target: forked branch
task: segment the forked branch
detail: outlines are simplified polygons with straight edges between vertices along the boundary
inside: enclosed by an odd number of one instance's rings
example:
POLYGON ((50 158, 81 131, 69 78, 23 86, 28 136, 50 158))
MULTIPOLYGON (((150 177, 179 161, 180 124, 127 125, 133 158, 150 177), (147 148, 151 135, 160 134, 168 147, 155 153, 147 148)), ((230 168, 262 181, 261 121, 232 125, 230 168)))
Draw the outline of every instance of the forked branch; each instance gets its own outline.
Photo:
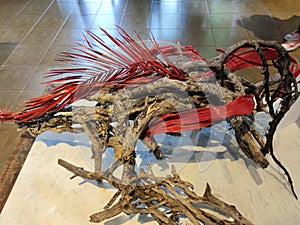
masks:
MULTIPOLYGON (((182 180, 173 166, 172 169, 172 175, 165 177, 156 177, 148 164, 148 172, 141 169, 140 173, 133 178, 130 185, 122 184, 121 180, 113 176, 113 171, 111 168, 103 173, 90 172, 75 166, 63 160, 59 160, 58 163, 65 168, 77 176, 92 180, 105 180, 117 189, 116 193, 105 207, 103 211, 94 214, 90 216, 90 222, 101 222, 123 213, 128 214, 149 214, 160 224, 178 224, 181 218, 185 218, 185 221, 195 224, 213 224, 236 225, 240 224, 247 225, 253 224, 245 218, 235 207, 224 202, 216 197, 212 194, 210 186, 207 183, 205 192, 202 197, 197 195, 193 190, 193 185, 188 182, 182 180)), ((118 164, 114 164, 116 170, 118 164)))

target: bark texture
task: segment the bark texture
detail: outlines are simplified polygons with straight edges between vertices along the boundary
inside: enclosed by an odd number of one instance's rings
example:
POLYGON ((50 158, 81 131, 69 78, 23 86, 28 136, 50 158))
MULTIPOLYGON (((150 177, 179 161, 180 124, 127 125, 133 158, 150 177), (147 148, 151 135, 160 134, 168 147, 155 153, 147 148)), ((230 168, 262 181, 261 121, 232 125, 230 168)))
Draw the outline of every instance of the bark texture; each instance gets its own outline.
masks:
MULTIPOLYGON (((131 88, 125 88, 109 92, 104 91, 88 99, 98 102, 94 107, 74 107, 68 108, 59 113, 49 113, 38 119, 19 124, 20 128, 26 129, 34 136, 48 130, 59 132, 85 132, 92 143, 92 151, 95 162, 95 169, 92 173, 61 160, 59 164, 74 173, 74 176, 79 176, 93 180, 105 180, 117 189, 117 192, 102 212, 91 215, 91 222, 98 222, 106 220, 122 212, 128 214, 150 214, 160 224, 177 224, 181 215, 185 215, 192 224, 252 224, 243 217, 234 206, 229 205, 213 195, 208 184, 202 198, 193 192, 191 184, 182 180, 173 167, 171 175, 165 178, 156 177, 149 166, 147 172, 142 170, 137 174, 135 170, 135 150, 137 141, 141 140, 158 159, 163 159, 163 153, 151 134, 151 122, 167 114, 171 119, 173 115, 186 111, 193 112, 201 108, 216 107, 227 105, 241 96, 252 96, 256 102, 256 108, 247 115, 226 116, 228 112, 222 112, 218 115, 212 115, 205 125, 199 124, 198 129, 226 120, 235 131, 235 136, 242 151, 259 166, 266 168, 269 163, 265 157, 266 154, 271 154, 276 163, 285 171, 293 190, 292 181, 286 169, 274 156, 272 142, 277 126, 298 96, 297 83, 289 68, 290 61, 287 53, 277 42, 255 41, 248 40, 233 45, 223 54, 207 61, 197 60, 186 62, 181 61, 183 56, 179 55, 176 66, 188 75, 188 79, 182 80, 177 80, 166 77, 158 79, 144 85, 131 88), (249 48, 256 51, 261 60, 262 74, 256 76, 262 76, 261 82, 254 83, 237 75, 226 67, 227 61, 233 57, 238 49, 249 48), (270 114, 269 129, 264 138, 254 127, 254 115, 258 110, 270 114), (115 163, 107 170, 102 172, 102 155, 110 146, 114 149, 115 163), (275 75, 270 72, 269 67, 270 63, 263 51, 268 48, 275 49, 278 55, 277 60, 273 61, 273 65, 277 70, 275 75), (201 209, 203 204, 227 217, 227 221, 201 209), (122 165, 123 169, 122 179, 116 178, 112 173, 122 165), (281 100, 279 109, 274 109, 273 104, 276 99, 281 100), (74 124, 80 125, 75 129, 74 124), (162 208, 168 209, 163 213, 162 208)), ((170 130, 175 134, 182 130, 170 130)))

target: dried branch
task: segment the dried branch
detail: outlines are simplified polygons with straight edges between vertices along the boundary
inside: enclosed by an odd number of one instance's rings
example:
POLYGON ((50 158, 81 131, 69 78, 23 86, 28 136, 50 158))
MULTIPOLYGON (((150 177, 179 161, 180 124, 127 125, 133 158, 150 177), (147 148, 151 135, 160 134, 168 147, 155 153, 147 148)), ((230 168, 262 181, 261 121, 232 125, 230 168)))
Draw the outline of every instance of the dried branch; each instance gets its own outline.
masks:
POLYGON ((172 169, 172 175, 166 177, 156 177, 151 170, 150 166, 148 166, 148 174, 143 170, 135 177, 131 179, 131 185, 125 185, 112 175, 113 170, 106 171, 102 173, 89 172, 79 167, 74 166, 60 159, 58 163, 65 168, 70 171, 76 176, 80 176, 87 179, 94 180, 103 179, 119 190, 116 193, 109 202, 102 212, 96 213, 90 216, 90 222, 101 222, 111 218, 121 213, 130 214, 149 214, 160 224, 177 224, 182 216, 186 216, 188 220, 193 224, 199 224, 203 223, 208 224, 239 224, 250 225, 252 223, 242 216, 234 206, 229 205, 216 197, 211 193, 211 189, 208 183, 203 197, 198 196, 193 190, 193 186, 188 182, 181 180, 180 176, 176 172, 174 166, 172 169), (208 207, 213 211, 219 213, 229 219, 220 218, 204 210, 208 207), (119 198, 118 202, 114 202, 119 198))
POLYGON ((165 178, 155 176, 149 166, 146 173, 143 169, 137 174, 135 170, 135 150, 137 141, 141 139, 157 159, 163 159, 163 154, 151 133, 151 122, 167 127, 156 132, 173 133, 210 126, 223 120, 227 121, 234 130, 238 144, 247 157, 263 168, 269 165, 265 155, 270 153, 274 161, 284 170, 296 198, 291 178, 287 170, 275 157, 272 144, 274 134, 279 123, 298 97, 297 84, 294 75, 289 69, 290 57, 278 42, 254 41, 245 40, 230 47, 225 53, 213 59, 201 60, 199 55, 177 44, 176 48, 159 48, 153 39, 153 48, 149 49, 143 44, 138 44, 125 32, 120 28, 124 43, 103 32, 130 57, 109 48, 94 34, 88 34, 112 55, 100 54, 88 44, 76 54, 64 52, 65 61, 78 62, 77 57, 96 64, 96 67, 54 70, 52 76, 61 76, 51 83, 71 81, 54 89, 50 95, 28 101, 27 110, 18 114, 11 114, 6 111, 0 114, 0 118, 18 119, 20 128, 28 130, 35 136, 47 130, 58 132, 85 132, 91 141, 95 168, 93 173, 61 160, 58 163, 76 175, 91 180, 105 180, 118 190, 102 211, 91 216, 91 222, 100 222, 111 218, 121 213, 132 214, 150 214, 160 224, 177 224, 183 215, 193 224, 252 224, 243 217, 235 207, 227 204, 213 195, 208 184, 202 198, 195 193, 191 184, 182 180, 173 167, 172 174, 165 178), (263 137, 254 127, 254 111, 262 111, 272 115, 265 141, 263 137), (262 66, 262 82, 253 83, 235 74, 235 70, 251 67, 249 65, 262 66), (72 102, 76 91, 78 95, 97 102, 96 107, 62 107, 67 103, 72 102), (108 170, 102 172, 102 156, 108 147, 113 148, 115 161, 108 170), (123 167, 122 178, 115 177, 112 173, 121 166, 123 167), (202 209, 204 205, 211 210, 226 217, 226 220, 202 209), (173 54, 179 58, 175 64, 166 57, 173 54), (270 64, 274 66, 278 73, 274 77, 269 68, 270 64), (275 110, 272 103, 280 99, 280 108, 275 110), (197 60, 184 61, 184 55, 197 60), (48 103, 51 107, 52 112, 42 112, 45 108, 49 109, 48 103), (75 74, 70 77, 65 76, 71 71, 75 74), (79 128, 74 128, 73 124, 80 124, 79 128), (257 100, 255 109, 253 97, 257 100), (164 60, 158 59, 157 55, 161 56, 164 60), (125 42, 129 46, 122 46, 125 42))

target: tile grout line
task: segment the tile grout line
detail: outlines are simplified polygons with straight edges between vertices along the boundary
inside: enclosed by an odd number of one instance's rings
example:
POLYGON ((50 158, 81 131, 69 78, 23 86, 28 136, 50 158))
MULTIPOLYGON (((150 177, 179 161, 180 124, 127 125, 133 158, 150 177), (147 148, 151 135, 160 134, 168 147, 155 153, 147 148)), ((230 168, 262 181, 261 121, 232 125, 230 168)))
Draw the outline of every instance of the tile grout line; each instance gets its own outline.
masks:
POLYGON ((124 6, 124 10, 122 14, 123 14, 121 18, 119 26, 120 25, 122 27, 124 21, 125 13, 126 15, 126 10, 128 6, 128 0, 126 2, 125 8, 124 6))
MULTIPOLYGON (((1 71, 6 65, 7 67, 7 62, 11 59, 12 55, 16 52, 16 50, 26 39, 33 30, 43 17, 53 4, 55 1, 56 0, 52 0, 48 7, 46 8, 42 14, 37 20, 26 34, 22 40, 17 45, 9 56, 1 66, 0 69, 1 71)), ((12 108, 16 106, 17 104, 17 99, 19 99, 24 91, 27 85, 30 81, 29 78, 28 80, 24 86, 22 90, 20 90, 15 101, 13 102, 12 107, 12 108)), ((31 66, 34 68, 33 71, 37 71, 36 70, 38 66, 31 66)), ((25 8, 24 6, 23 11, 25 8)), ((21 13, 21 12, 22 11, 18 12, 21 13)), ((31 3, 31 0, 30 1, 31 3)), ((27 4, 26 5, 27 7, 27 4)))
POLYGON ((248 34, 246 27, 245 29, 245 25, 244 22, 242 18, 243 18, 241 13, 240 9, 237 4, 236 1, 233 1, 233 3, 237 9, 237 14, 241 23, 241 26, 240 26, 243 31, 245 31, 247 38, 247 40, 251 40, 250 39, 249 32, 248 34))
POLYGON ((216 39, 214 34, 212 25, 210 20, 211 12, 210 12, 207 0, 205 0, 205 4, 207 12, 207 14, 209 22, 209 29, 211 32, 212 37, 214 44, 214 46, 212 46, 216 49, 217 48, 216 39))
POLYGON ((52 1, 42 14, 29 30, 24 37, 17 45, 8 57, 3 63, 0 68, 1 71, 7 63, 12 57, 12 56, 16 51, 16 50, 25 40, 33 30, 43 17, 49 9, 53 4, 55 1, 56 0, 52 0, 52 1))
POLYGON ((25 11, 24 10, 32 1, 33 0, 29 0, 20 10, 16 15, 14 18, 15 18, 21 14, 23 12, 21 11, 25 11))
MULTIPOLYGON (((69 13, 66 17, 64 21, 52 39, 52 40, 46 49, 43 55, 42 55, 40 60, 35 67, 33 71, 34 73, 37 70, 41 63, 44 59, 46 55, 56 39, 63 27, 66 23, 72 13, 73 10, 75 6, 75 4, 74 4, 72 9, 71 9, 69 13)), ((24 91, 26 87, 30 82, 31 80, 29 79, 25 85, 24 86, 24 87, 20 92, 18 96, 19 98, 23 92, 26 92, 24 91)), ((46 89, 46 86, 45 87, 46 89)))
POLYGON ((92 29, 92 26, 96 18, 101 7, 103 3, 103 1, 101 1, 101 3, 95 15, 95 18, 92 20, 88 29, 92 29))
POLYGON ((62 29, 66 23, 67 21, 70 17, 74 8, 75 8, 75 4, 74 4, 72 9, 70 11, 61 25, 56 33, 52 39, 52 40, 46 49, 44 53, 41 57, 40 61, 37 63, 37 67, 40 66, 40 65, 44 59, 46 55, 52 46, 62 29))

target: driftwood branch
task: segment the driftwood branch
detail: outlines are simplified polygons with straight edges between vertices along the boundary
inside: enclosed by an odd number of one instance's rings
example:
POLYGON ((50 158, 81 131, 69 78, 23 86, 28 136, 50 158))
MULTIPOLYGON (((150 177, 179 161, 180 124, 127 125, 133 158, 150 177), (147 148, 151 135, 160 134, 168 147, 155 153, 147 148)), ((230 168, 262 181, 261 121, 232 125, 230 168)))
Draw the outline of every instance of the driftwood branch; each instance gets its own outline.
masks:
MULTIPOLYGON (((177 67, 186 73, 186 79, 181 80, 171 79, 167 77, 157 79, 143 85, 115 90, 108 92, 104 89, 97 95, 88 98, 98 103, 93 107, 70 107, 57 114, 50 112, 41 117, 19 124, 19 128, 26 129, 34 136, 48 130, 56 132, 86 132, 92 144, 92 151, 95 162, 95 172, 90 172, 61 160, 57 162, 77 176, 96 181, 104 180, 117 189, 116 193, 108 203, 104 210, 91 216, 91 222, 100 222, 111 218, 121 213, 130 214, 149 214, 160 224, 176 224, 183 215, 191 224, 252 224, 243 217, 235 207, 227 204, 213 195, 208 184, 203 196, 199 196, 194 192, 191 184, 181 179, 174 168, 171 175, 165 178, 155 176, 149 166, 147 173, 144 169, 137 174, 135 170, 135 150, 137 141, 141 140, 157 158, 163 160, 163 153, 153 137, 146 134, 153 119, 165 115, 172 115, 185 111, 218 106, 223 106, 230 103, 240 96, 253 96, 256 101, 256 108, 247 115, 230 116, 225 118, 234 130, 238 144, 247 157, 263 168, 267 167, 269 163, 265 157, 269 153, 274 161, 282 168, 287 176, 293 192, 296 197, 290 176, 286 168, 279 162, 274 154, 272 143, 274 134, 279 123, 298 97, 297 84, 293 75, 289 70, 289 58, 285 50, 277 42, 253 41, 246 40, 233 45, 223 54, 207 61, 199 60, 184 62, 180 56, 177 67), (241 48, 250 48, 257 52, 261 60, 262 68, 262 82, 254 83, 237 75, 226 67, 226 62, 241 48), (268 131, 264 137, 254 127, 254 114, 257 110, 270 114, 271 118, 268 131), (102 172, 102 155, 109 147, 114 149, 114 162, 108 170, 102 172), (277 70, 277 74, 271 74, 268 61, 264 53, 265 48, 274 48, 278 55, 278 59, 272 62, 277 70), (123 167, 122 179, 115 177, 113 173, 119 166, 123 167), (204 210, 203 205, 212 210, 221 214, 228 219, 221 218, 204 210), (276 110, 273 105, 275 100, 280 100, 280 107, 276 110), (207 72, 211 72, 210 76, 201 76, 207 72), (74 124, 79 125, 76 129, 74 124)), ((211 125, 220 121, 211 119, 211 125)))
POLYGON ((90 222, 101 222, 111 218, 121 213, 130 214, 150 214, 160 224, 176 224, 180 221, 180 217, 184 217, 193 224, 222 224, 226 225, 241 224, 248 225, 252 224, 233 206, 226 203, 216 197, 212 194, 210 186, 207 184, 205 192, 202 197, 197 195, 193 190, 193 185, 188 182, 182 180, 173 167, 171 176, 165 177, 156 177, 148 165, 148 172, 142 170, 135 177, 131 179, 131 185, 126 185, 112 175, 113 171, 106 171, 102 173, 90 172, 59 159, 58 163, 65 168, 70 171, 76 176, 80 176, 92 180, 105 180, 118 189, 116 193, 109 202, 104 211, 90 215, 90 222), (207 207, 213 212, 223 215, 219 218, 215 214, 207 212, 207 207), (163 209, 165 213, 161 210, 163 209))

